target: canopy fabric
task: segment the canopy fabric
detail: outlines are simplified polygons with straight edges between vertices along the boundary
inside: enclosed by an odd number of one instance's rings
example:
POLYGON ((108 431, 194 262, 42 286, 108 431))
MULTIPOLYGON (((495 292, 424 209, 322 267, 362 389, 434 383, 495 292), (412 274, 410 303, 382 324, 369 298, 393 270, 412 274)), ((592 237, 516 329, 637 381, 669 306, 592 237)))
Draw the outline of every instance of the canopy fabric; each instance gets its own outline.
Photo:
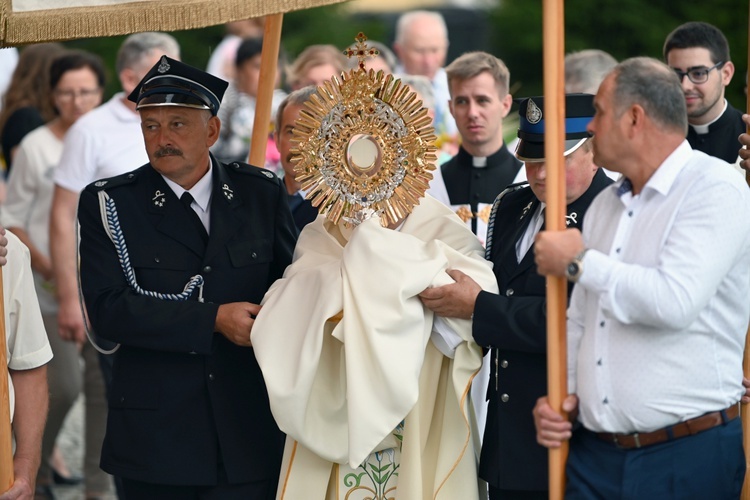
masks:
POLYGON ((16 46, 25 44, 120 35, 149 31, 173 31, 199 28, 234 21, 339 3, 347 0, 0 0, 0 47, 16 46))

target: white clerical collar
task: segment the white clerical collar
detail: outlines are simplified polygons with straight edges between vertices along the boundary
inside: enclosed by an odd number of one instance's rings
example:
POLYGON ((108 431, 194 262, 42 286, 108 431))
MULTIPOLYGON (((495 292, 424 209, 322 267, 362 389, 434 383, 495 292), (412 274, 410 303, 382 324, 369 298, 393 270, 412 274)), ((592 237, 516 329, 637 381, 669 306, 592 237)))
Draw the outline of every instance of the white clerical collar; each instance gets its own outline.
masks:
MULTIPOLYGON (((213 167, 210 161, 208 171, 204 175, 189 191, 195 202, 204 212, 207 212, 211 198, 212 190, 212 177, 211 173, 213 167)), ((186 190, 178 184, 163 175, 162 176, 167 184, 179 199, 186 190)))
POLYGON ((484 157, 472 156, 472 166, 476 168, 485 168, 487 165, 487 157, 484 157))
POLYGON ((725 98, 724 102, 724 106, 721 113, 713 120, 706 124, 697 125, 689 124, 695 131, 698 135, 707 134, 709 131, 709 127, 714 123, 720 119, 726 111, 728 104, 727 100, 725 98))

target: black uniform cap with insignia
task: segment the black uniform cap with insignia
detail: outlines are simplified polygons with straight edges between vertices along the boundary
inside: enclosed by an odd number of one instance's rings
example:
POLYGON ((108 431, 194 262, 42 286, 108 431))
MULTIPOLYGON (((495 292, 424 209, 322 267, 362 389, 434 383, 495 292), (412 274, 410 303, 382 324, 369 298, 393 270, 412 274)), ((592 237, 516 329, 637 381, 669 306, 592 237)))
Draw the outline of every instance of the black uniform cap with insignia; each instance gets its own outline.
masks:
MULTIPOLYGON (((527 162, 540 162, 545 160, 544 141, 545 124, 544 107, 544 98, 540 96, 521 99, 519 108, 520 122, 518 132, 519 141, 515 153, 518 159, 527 162)), ((565 133, 564 156, 571 154, 581 146, 591 136, 585 129, 594 116, 593 95, 589 94, 566 94, 565 99, 565 133)))
POLYGON ((213 115, 217 114, 223 95, 228 85, 227 82, 208 73, 163 55, 160 60, 153 66, 129 96, 129 100, 137 104, 136 109, 158 106, 178 106, 210 110, 213 115))

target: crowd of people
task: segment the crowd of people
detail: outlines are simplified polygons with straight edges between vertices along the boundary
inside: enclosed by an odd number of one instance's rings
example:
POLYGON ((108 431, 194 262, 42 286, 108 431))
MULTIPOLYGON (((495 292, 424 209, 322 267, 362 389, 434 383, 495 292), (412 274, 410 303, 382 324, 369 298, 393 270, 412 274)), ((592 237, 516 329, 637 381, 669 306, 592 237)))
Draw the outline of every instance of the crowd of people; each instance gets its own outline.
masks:
POLYGON ((117 54, 116 73, 122 90, 103 103, 106 73, 98 55, 49 43, 22 49, 0 109, 0 135, 7 176, 0 206, 0 258, 3 269, 15 483, 0 499, 55 498, 52 485, 82 483, 86 499, 343 499, 364 491, 371 499, 522 500, 549 498, 547 449, 570 443, 565 498, 739 498, 746 471, 739 411, 750 399, 742 364, 750 311, 750 219, 727 215, 750 208, 750 192, 743 175, 750 167, 750 118, 730 105, 724 94, 735 73, 726 37, 704 21, 683 23, 666 36, 661 60, 636 55, 620 62, 597 48, 565 56, 565 231, 545 230, 548 195, 544 96, 512 96, 510 68, 495 55, 481 51, 465 52, 447 65, 448 26, 436 12, 411 11, 397 19, 393 46, 367 41, 377 52, 364 66, 403 79, 428 109, 440 150, 428 189, 411 212, 389 221, 375 213, 339 222, 320 214, 295 172, 295 125, 319 87, 362 63, 332 45, 310 45, 275 76, 265 165, 247 165, 259 88, 262 20, 232 23, 205 71, 181 62, 178 42, 166 33, 138 33, 125 38, 117 54), (567 279, 568 396, 558 411, 547 399, 547 276, 567 279), (84 477, 74 476, 55 444, 72 403, 85 394, 84 477), (509 145, 503 127, 517 97, 518 135, 509 145))

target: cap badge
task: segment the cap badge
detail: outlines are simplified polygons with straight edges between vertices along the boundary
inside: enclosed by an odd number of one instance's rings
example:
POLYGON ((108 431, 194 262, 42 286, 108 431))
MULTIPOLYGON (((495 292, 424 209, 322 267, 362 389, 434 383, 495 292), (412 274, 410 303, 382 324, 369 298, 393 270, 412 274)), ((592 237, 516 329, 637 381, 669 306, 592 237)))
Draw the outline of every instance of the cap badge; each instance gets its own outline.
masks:
POLYGON ((532 99, 529 99, 529 102, 527 108, 526 114, 526 118, 530 124, 536 124, 540 122, 542 118, 542 110, 536 105, 532 99))
POLYGON ((157 190, 154 194, 152 200, 155 206, 159 207, 163 207, 166 201, 166 197, 164 193, 159 190, 157 190))
POLYGON ((101 181, 98 181, 94 184, 96 188, 97 187, 102 187, 106 185, 108 181, 104 180, 99 180, 101 181))
POLYGON ((171 67, 168 62, 166 58, 166 56, 162 56, 159 66, 157 67, 157 71, 161 74, 163 74, 169 71, 171 67))
POLYGON ((566 226, 569 226, 571 223, 578 224, 577 217, 577 212, 573 212, 568 215, 566 215, 566 226))
POLYGON ((224 195, 227 200, 230 201, 232 200, 234 195, 233 192, 226 183, 222 185, 222 190, 224 195))
POLYGON ((268 171, 264 170, 261 172, 267 177, 270 179, 272 179, 274 176, 274 174, 268 171))
POLYGON ((520 217, 519 220, 521 220, 524 218, 531 208, 533 203, 533 201, 532 201, 525 207, 524 208, 520 217))

